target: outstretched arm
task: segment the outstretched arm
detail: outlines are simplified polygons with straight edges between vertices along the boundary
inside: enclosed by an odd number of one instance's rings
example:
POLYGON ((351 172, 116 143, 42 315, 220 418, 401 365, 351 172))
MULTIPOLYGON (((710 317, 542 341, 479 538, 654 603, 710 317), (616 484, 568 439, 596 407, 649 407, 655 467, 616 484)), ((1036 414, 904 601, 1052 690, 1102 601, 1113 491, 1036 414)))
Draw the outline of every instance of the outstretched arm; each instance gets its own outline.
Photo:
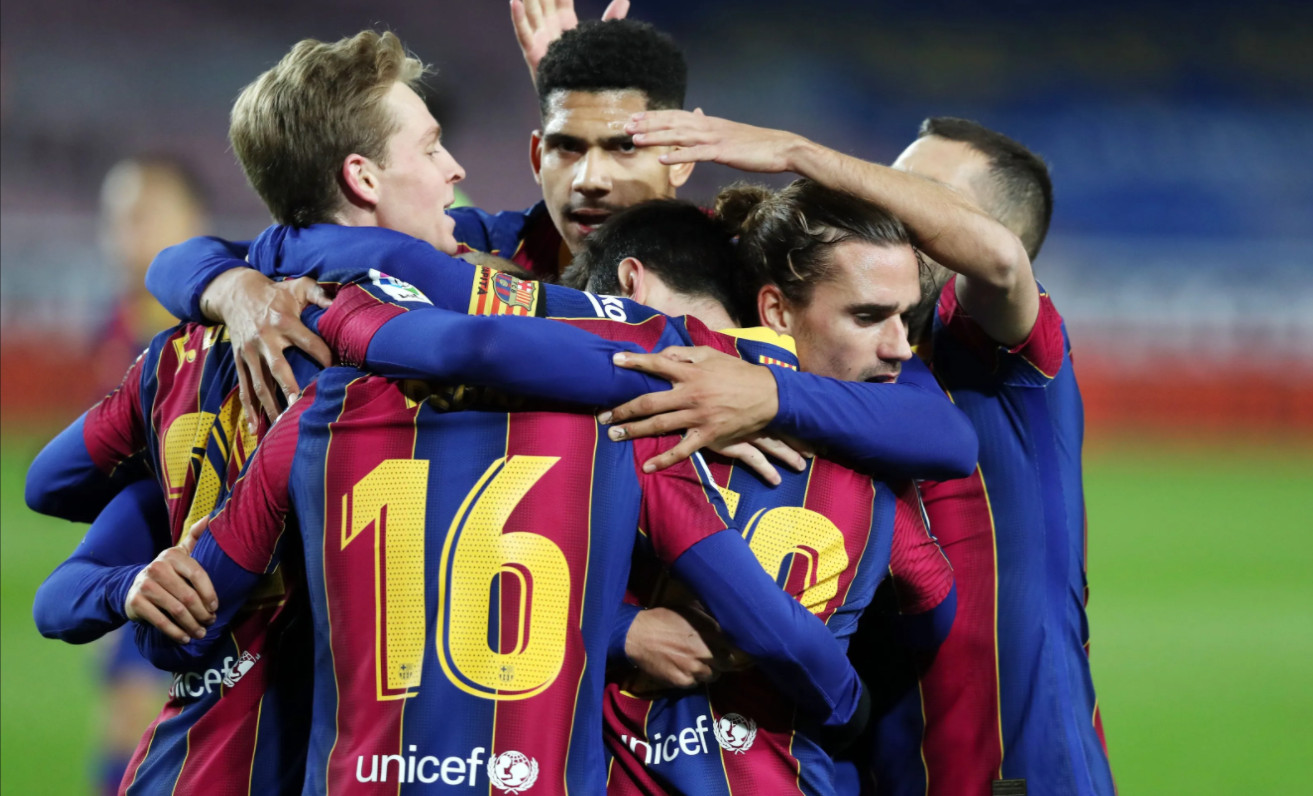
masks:
POLYGON ((158 484, 151 480, 142 480, 124 489, 101 511, 72 555, 55 569, 36 591, 32 613, 38 629, 43 636, 77 644, 93 641, 127 621, 124 604, 135 577, 168 542, 169 530, 167 510, 158 484))
POLYGON ((926 178, 845 155, 790 132, 761 128, 685 111, 650 111, 635 115, 625 129, 637 146, 665 146, 676 147, 660 157, 663 163, 710 161, 753 172, 793 172, 829 187, 849 192, 887 209, 906 225, 917 246, 936 262, 961 275, 957 291, 965 307, 993 339, 1005 345, 1015 345, 1027 337, 1039 312, 1039 293, 1025 248, 1012 232, 953 189, 926 178))

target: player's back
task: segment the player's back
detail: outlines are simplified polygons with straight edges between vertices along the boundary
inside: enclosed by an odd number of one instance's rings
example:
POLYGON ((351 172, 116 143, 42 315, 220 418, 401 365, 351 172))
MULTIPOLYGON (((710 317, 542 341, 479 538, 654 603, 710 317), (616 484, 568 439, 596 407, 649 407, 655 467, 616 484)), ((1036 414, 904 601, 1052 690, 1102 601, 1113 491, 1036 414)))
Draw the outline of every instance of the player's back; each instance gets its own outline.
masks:
MULTIPOLYGON (((296 660, 307 636, 297 635, 296 618, 301 609, 298 567, 271 573, 250 601, 227 639, 203 665, 175 673, 164 708, 145 733, 127 768, 120 790, 130 794, 170 790, 177 793, 241 791, 292 792, 298 787, 307 729, 303 716, 309 691, 288 677, 282 659, 296 660)), ((184 324, 157 335, 116 392, 89 411, 84 430, 92 458, 103 464, 144 456, 165 495, 170 521, 170 538, 159 545, 174 544, 196 520, 208 515, 227 494, 258 439, 247 428, 237 393, 237 375, 226 328, 184 324)), ((299 364, 299 377, 313 372, 299 364)))
MULTIPOLYGON (((766 677, 754 670, 726 674, 712 683, 684 692, 643 693, 639 682, 622 667, 613 670, 607 688, 606 736, 613 758, 607 792, 614 794, 665 793, 730 794, 745 789, 771 793, 832 793, 832 763, 818 742, 816 728, 797 716, 794 705, 766 677)), ((708 464, 735 521, 760 564, 782 588, 823 621, 844 641, 888 568, 893 535, 896 495, 889 487, 826 459, 810 459, 804 472, 781 472, 782 483, 774 488, 730 461, 714 458, 708 464)), ((636 554, 630 582, 631 593, 644 606, 681 604, 693 598, 677 581, 670 580, 653 556, 636 554)))
MULTIPOLYGON (((455 387, 416 401, 401 384, 340 367, 322 373, 311 404, 301 415, 288 485, 304 545, 316 636, 315 704, 306 793, 418 792, 442 785, 543 793, 596 793, 604 789, 604 752, 599 731, 605 651, 624 586, 637 527, 643 523, 637 455, 651 455, 658 447, 608 441, 591 415, 504 409, 493 396, 455 387)), ((716 530, 690 522, 685 542, 667 538, 666 544, 690 544, 716 530)))

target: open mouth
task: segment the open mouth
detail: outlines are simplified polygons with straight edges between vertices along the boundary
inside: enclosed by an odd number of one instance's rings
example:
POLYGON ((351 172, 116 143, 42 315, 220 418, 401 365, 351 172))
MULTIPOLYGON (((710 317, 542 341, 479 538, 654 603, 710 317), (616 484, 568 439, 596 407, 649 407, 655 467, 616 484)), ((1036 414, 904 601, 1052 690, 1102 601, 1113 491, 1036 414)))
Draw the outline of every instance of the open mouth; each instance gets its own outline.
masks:
POLYGON ((895 383, 897 378, 897 374, 881 374, 869 377, 863 380, 868 383, 895 383))
POLYGON ((579 209, 566 212, 567 219, 578 226, 581 232, 585 235, 589 234, 611 217, 611 212, 598 209, 579 209))

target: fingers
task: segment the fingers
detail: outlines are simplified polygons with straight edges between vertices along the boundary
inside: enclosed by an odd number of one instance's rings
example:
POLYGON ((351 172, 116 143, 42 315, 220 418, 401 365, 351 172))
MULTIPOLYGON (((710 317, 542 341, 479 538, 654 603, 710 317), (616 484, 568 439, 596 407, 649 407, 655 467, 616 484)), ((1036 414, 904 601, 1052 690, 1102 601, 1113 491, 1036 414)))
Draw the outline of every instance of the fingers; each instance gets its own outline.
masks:
POLYGON ((265 364, 266 356, 264 343, 252 341, 242 348, 241 355, 250 371, 250 386, 255 399, 271 421, 277 418, 279 411, 274 395, 277 387, 265 364))
POLYGON ((524 0, 524 9, 528 24, 532 30, 536 30, 541 26, 543 17, 542 3, 538 0, 524 0))
POLYGON ((713 162, 718 160, 720 151, 719 147, 712 145, 705 145, 689 146, 676 144, 679 148, 661 154, 658 159, 663 164, 670 165, 682 163, 713 162))
POLYGON ((249 433, 256 434, 258 426, 258 416, 254 399, 251 375, 245 359, 239 355, 234 360, 238 378, 239 397, 249 433))
POLYGON ((138 594, 136 598, 140 604, 134 607, 130 605, 135 597, 129 597, 128 615, 135 620, 143 622, 154 627, 178 644, 187 644, 192 638, 165 614, 138 594))
POLYGON ((670 380, 675 376, 682 372, 678 365, 685 364, 686 360, 682 361, 675 356, 666 356, 665 352, 671 349, 665 349, 661 354, 641 354, 629 352, 619 352, 613 355, 613 363, 617 366, 646 373, 670 380))
POLYGON ((776 468, 770 464, 764 453, 750 442, 741 442, 718 448, 717 452, 723 455, 737 460, 757 474, 773 486, 779 485, 782 480, 776 468))
POLYGON ((532 43, 532 31, 529 27, 523 0, 510 0, 510 10, 513 26, 517 40, 522 50, 528 50, 532 43))
POLYGON ((306 289, 306 296, 308 303, 312 303, 324 309, 328 309, 331 305, 332 299, 324 288, 316 282, 312 282, 314 283, 306 289))
MULTIPOLYGON (((152 615, 151 606, 168 616, 168 623, 150 623, 177 640, 173 630, 180 629, 187 637, 204 638, 204 626, 214 622, 214 614, 204 605, 201 597, 174 568, 192 560, 177 548, 171 548, 139 572, 125 602, 125 611, 130 618, 143 618, 152 615)), ((179 643, 187 643, 185 638, 179 643)))
POLYGON ((629 401, 607 412, 603 412, 598 416, 599 422, 606 424, 614 424, 623 423, 638 418, 646 418, 661 414, 692 408, 691 404, 681 391, 667 390, 643 395, 629 401))
POLYGON ((634 422, 621 425, 614 425, 608 429, 608 438, 613 441, 658 436, 690 428, 699 424, 700 420, 693 410, 680 410, 663 412, 634 422))
POLYGON ((199 601, 199 607, 205 615, 197 617, 206 624, 212 623, 219 604, 216 593, 208 574, 195 559, 189 556, 184 560, 178 561, 176 565, 180 574, 190 585, 199 601))
POLYGON ((630 8, 630 4, 629 0, 612 0, 603 13, 601 19, 604 21, 622 19, 626 18, 630 8))
POLYGON ((194 548, 195 544, 203 534, 208 527, 210 517, 207 515, 199 520, 191 526, 180 541, 178 546, 189 554, 194 548))
POLYGON ((750 444, 796 471, 801 472, 806 468, 806 460, 802 454, 784 441, 770 437, 763 436, 752 440, 750 444))
POLYGON ((690 429, 679 443, 670 449, 646 461, 643 465, 643 472, 652 473, 665 469, 688 458, 705 446, 705 437, 696 429, 690 429))
MULTIPOLYGON (((323 340, 298 320, 294 326, 283 333, 286 339, 283 349, 290 346, 295 347, 311 357, 323 367, 330 367, 333 363, 333 355, 331 350, 323 340)), ((294 391, 298 391, 294 376, 290 382, 294 391)))

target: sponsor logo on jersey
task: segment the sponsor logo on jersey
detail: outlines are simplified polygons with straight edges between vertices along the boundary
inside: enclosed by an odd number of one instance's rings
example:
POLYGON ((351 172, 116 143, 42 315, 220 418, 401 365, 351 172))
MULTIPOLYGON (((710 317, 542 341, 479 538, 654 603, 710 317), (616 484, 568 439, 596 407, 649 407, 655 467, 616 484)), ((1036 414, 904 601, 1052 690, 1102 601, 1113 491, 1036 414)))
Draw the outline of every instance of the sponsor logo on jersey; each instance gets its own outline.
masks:
POLYGON ((428 304, 433 304, 420 290, 408 283, 384 273, 376 269, 370 269, 368 275, 371 283, 380 289, 395 301, 402 302, 418 302, 428 304))
POLYGON ((518 794, 532 787, 538 776, 538 765, 535 759, 516 751, 511 750, 502 753, 490 759, 487 766, 487 771, 491 784, 509 794, 518 794))
POLYGON ((418 746, 408 745, 408 754, 358 755, 356 765, 356 781, 362 783, 434 784, 440 782, 444 785, 477 787, 481 771, 486 772, 489 784, 512 796, 517 796, 533 786, 539 776, 539 766, 535 759, 513 749, 491 756, 484 762, 485 747, 475 747, 466 755, 452 755, 445 758, 433 755, 418 756, 418 746))
POLYGON ((754 720, 736 713, 725 713, 713 726, 714 733, 718 743, 722 748, 735 754, 745 754, 752 746, 757 733, 757 725, 754 720))
POLYGON ((176 673, 168 692, 169 699, 199 698, 213 692, 216 687, 234 687, 260 661, 261 655, 248 652, 240 653, 239 657, 225 656, 223 666, 202 671, 176 673))
POLYGON ((644 765, 657 766, 674 761, 681 756, 694 756, 708 754, 711 750, 707 736, 711 735, 722 749, 737 754, 744 754, 752 747, 757 731, 756 721, 736 713, 728 713, 714 722, 705 714, 699 715, 692 726, 683 728, 664 736, 659 732, 654 734, 649 741, 621 734, 621 742, 637 757, 641 746, 644 765))

